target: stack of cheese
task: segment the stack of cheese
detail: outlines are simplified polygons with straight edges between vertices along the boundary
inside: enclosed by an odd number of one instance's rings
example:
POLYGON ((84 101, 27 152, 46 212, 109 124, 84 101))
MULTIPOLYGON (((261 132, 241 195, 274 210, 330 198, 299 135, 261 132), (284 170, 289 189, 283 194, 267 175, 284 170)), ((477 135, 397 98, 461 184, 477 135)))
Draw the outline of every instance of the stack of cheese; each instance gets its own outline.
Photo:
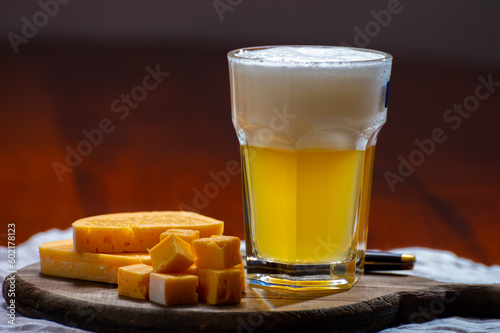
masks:
POLYGON ((210 304, 233 304, 241 302, 241 294, 245 289, 244 270, 239 249, 240 241, 237 237, 221 236, 223 231, 223 222, 191 212, 138 212, 95 216, 79 220, 73 223, 73 239, 42 244, 40 248, 41 270, 43 274, 63 277, 118 284, 118 294, 141 299, 150 299, 155 302, 166 305, 198 303, 198 298, 210 304))

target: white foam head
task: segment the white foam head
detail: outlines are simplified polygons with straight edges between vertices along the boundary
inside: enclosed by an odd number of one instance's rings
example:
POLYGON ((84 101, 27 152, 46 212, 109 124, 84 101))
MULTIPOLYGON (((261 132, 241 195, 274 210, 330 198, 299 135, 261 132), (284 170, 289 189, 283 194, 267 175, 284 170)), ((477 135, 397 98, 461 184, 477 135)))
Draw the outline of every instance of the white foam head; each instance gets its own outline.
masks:
POLYGON ((236 50, 229 53, 230 76, 232 85, 232 112, 234 125, 245 144, 294 150, 299 149, 312 149, 365 150, 369 140, 385 122, 386 116, 385 96, 393 57, 385 53, 371 50, 339 47, 297 46, 278 46, 236 50))
POLYGON ((283 46, 279 47, 269 47, 250 49, 240 49, 232 52, 231 55, 244 63, 247 59, 250 62, 257 60, 262 62, 261 64, 275 66, 285 65, 289 66, 295 64, 303 65, 304 64, 316 64, 331 65, 331 63, 349 63, 378 60, 387 58, 387 54, 376 51, 368 50, 364 50, 342 47, 323 47, 301 46, 283 46))

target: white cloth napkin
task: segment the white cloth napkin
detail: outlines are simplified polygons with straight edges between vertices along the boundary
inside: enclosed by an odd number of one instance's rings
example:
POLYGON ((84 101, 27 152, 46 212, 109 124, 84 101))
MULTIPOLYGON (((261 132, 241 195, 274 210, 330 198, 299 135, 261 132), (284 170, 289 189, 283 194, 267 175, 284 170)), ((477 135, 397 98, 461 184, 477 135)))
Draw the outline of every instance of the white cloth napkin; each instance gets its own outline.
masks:
MULTIPOLYGON (((394 252, 401 252, 414 254, 417 258, 417 263, 412 271, 405 271, 405 273, 424 277, 443 282, 448 282, 477 284, 500 283, 500 266, 488 266, 474 262, 468 259, 460 258, 450 252, 414 247, 408 248, 393 249, 394 252)), ((425 331, 446 333, 455 332, 500 332, 500 319, 486 319, 455 317, 436 319, 425 323, 409 324, 383 330, 382 333, 404 333, 425 331)), ((18 331, 41 332, 84 332, 83 330, 72 328, 50 321, 25 317, 16 312, 15 325, 8 323, 9 313, 6 303, 2 296, 0 303, 0 331, 14 332, 18 331)), ((45 242, 72 238, 72 228, 66 230, 52 229, 35 235, 24 243, 16 246, 16 270, 39 261, 38 246, 45 242)), ((9 274, 10 269, 7 260, 9 250, 5 247, 0 247, 0 276, 3 280, 9 274)))
MULTIPOLYGON (((400 253, 410 253, 416 255, 417 261, 413 270, 406 273, 431 279, 442 282, 462 283, 473 284, 481 284, 500 283, 500 266, 488 266, 474 262, 470 260, 458 257, 454 254, 449 252, 416 247, 395 249, 392 251, 400 253)), ((456 332, 465 333, 494 332, 500 332, 500 319, 486 319, 455 317, 437 319, 424 323, 408 324, 380 331, 386 333, 402 333, 419 332, 423 331, 428 332, 445 333, 456 332)))

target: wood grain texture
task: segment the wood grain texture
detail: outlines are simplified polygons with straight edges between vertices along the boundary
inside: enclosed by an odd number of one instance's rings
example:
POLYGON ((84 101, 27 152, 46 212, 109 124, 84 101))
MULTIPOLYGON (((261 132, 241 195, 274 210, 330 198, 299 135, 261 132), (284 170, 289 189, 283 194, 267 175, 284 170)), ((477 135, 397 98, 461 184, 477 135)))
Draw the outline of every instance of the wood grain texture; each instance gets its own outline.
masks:
MULTIPOLYGON (((486 285, 470 285, 439 283, 431 280, 412 276, 381 274, 364 275, 356 286, 347 292, 335 293, 315 292, 299 293, 249 287, 240 305, 228 306, 212 306, 205 304, 165 307, 146 301, 141 301, 119 296, 115 285, 44 276, 40 272, 39 264, 33 264, 18 271, 16 278, 16 310, 29 317, 49 319, 70 326, 102 332, 120 332, 125 329, 129 332, 156 331, 183 332, 187 331, 214 332, 236 331, 241 332, 267 332, 272 331, 309 332, 374 331, 402 323, 426 321, 445 316, 466 316, 500 318, 500 284, 486 285)), ((7 279, 4 283, 3 294, 6 299, 7 283, 7 279)))

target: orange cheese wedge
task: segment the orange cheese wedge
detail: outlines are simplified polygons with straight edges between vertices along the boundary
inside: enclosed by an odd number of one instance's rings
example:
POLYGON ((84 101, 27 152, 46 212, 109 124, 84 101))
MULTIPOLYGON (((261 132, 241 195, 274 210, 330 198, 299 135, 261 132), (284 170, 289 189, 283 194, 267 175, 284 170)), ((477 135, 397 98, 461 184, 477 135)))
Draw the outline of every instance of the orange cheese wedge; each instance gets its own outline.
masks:
POLYGON ((78 220, 73 223, 73 232, 75 251, 80 252, 106 253, 121 252, 144 252, 153 247, 159 242, 160 234, 169 229, 185 229, 198 230, 201 237, 209 237, 213 235, 222 235, 224 222, 192 212, 178 211, 163 211, 161 212, 141 212, 108 214, 89 217, 78 220))
POLYGON ((70 238, 69 240, 55 241, 42 244, 39 248, 41 271, 44 274, 54 276, 117 284, 118 269, 119 267, 143 263, 151 260, 147 253, 119 253, 115 254, 93 253, 75 253, 73 246, 73 242, 70 238))

